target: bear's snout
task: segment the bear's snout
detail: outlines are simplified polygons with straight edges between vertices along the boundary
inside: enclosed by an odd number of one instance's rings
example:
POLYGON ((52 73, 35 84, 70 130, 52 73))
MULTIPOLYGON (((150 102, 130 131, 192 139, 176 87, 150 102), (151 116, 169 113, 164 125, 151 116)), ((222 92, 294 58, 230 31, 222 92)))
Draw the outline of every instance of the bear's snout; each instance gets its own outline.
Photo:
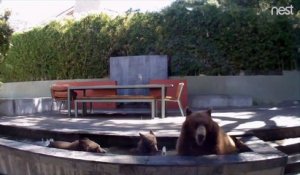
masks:
POLYGON ((204 125, 199 125, 197 128, 195 135, 195 140, 198 145, 201 146, 205 140, 206 136, 206 129, 204 125))

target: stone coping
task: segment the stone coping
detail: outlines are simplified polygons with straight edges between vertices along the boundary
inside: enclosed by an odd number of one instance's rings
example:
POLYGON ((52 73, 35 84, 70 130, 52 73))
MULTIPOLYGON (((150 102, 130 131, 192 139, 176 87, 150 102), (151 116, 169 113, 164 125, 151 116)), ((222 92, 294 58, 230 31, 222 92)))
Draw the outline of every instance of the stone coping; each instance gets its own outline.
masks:
MULTIPOLYGON (((269 175, 281 175, 287 162, 287 156, 256 137, 252 136, 245 136, 240 138, 252 151, 228 155, 183 156, 170 155, 164 156, 144 156, 122 155, 109 153, 105 154, 65 150, 40 146, 17 141, 0 138, 0 174, 29 175, 58 174, 64 174, 68 175, 75 174, 81 175, 92 174, 120 175, 135 174, 148 174, 163 175, 186 174, 208 175, 212 174, 233 175, 243 174, 248 175, 258 175, 262 174, 269 175)), ((78 133, 72 133, 56 132, 44 130, 29 129, 11 126, 0 126, 0 132, 13 136, 15 134, 22 138, 51 138, 48 136, 58 135, 63 138, 68 138, 70 141, 78 138, 78 133)), ((126 143, 131 142, 137 144, 138 137, 135 138, 124 136, 117 137, 105 135, 92 135, 92 140, 99 139, 102 146, 102 141, 110 142, 116 140, 112 145, 120 145, 120 143, 126 143)), ((167 144, 175 144, 176 137, 158 137, 159 144, 163 145, 167 144), (164 143, 160 143, 163 139, 164 143)))
POLYGON ((98 163, 110 164, 127 165, 159 166, 214 166, 218 165, 247 164, 252 164, 246 167, 257 170, 275 167, 285 167, 287 160, 287 156, 283 153, 271 147, 266 143, 254 136, 249 137, 245 137, 241 139, 253 152, 245 152, 237 154, 225 155, 218 155, 192 156, 140 156, 122 155, 108 154, 92 153, 76 151, 72 151, 53 148, 44 147, 16 141, 4 139, 0 138, 0 147, 8 147, 8 148, 33 154, 55 157, 61 159, 69 159, 81 161, 90 161, 98 163))

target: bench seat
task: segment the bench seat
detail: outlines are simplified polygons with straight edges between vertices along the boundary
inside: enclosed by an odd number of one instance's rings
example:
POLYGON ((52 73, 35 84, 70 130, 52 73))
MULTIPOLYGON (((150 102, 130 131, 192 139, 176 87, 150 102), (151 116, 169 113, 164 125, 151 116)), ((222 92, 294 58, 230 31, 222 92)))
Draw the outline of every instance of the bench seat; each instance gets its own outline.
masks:
POLYGON ((151 118, 154 118, 155 116, 155 97, 153 96, 135 95, 105 95, 107 96, 97 97, 82 97, 75 99, 75 117, 79 116, 78 115, 78 103, 83 103, 100 102, 135 102, 150 103, 151 107, 151 118))
MULTIPOLYGON (((51 91, 52 100, 61 102, 60 108, 61 108, 62 102, 67 102, 68 98, 68 88, 74 86, 94 86, 117 85, 117 82, 113 80, 108 79, 105 79, 101 80, 81 81, 59 81, 52 84, 50 89, 51 91)), ((71 99, 72 101, 77 98, 80 98, 84 96, 95 97, 106 95, 115 95, 117 94, 117 90, 113 89, 98 89, 96 90, 86 90, 85 93, 81 90, 76 90, 72 91, 71 99)), ((113 103, 102 103, 100 104, 90 104, 90 108, 105 109, 115 109, 117 104, 113 103)), ((72 108, 72 106, 69 107, 72 108)))
POLYGON ((91 100, 96 99, 94 100, 103 99, 152 99, 156 98, 154 96, 138 95, 104 95, 106 96, 96 97, 85 97, 87 96, 83 97, 77 98, 79 100, 83 100, 87 99, 91 100))

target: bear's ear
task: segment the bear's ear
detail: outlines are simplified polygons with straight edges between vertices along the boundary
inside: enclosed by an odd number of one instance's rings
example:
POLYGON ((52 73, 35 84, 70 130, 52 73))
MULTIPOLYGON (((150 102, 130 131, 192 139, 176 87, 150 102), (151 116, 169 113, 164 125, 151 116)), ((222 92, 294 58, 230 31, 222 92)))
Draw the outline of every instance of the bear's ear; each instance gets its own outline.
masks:
POLYGON ((148 132, 152 135, 154 135, 154 132, 151 130, 148 132))
POLYGON ((210 117, 211 115, 211 113, 212 109, 210 108, 206 110, 206 112, 210 117))
POLYGON ((188 116, 192 114, 192 112, 189 108, 188 106, 186 109, 186 116, 188 116))
POLYGON ((146 139, 146 136, 144 134, 140 133, 139 134, 142 139, 146 139))

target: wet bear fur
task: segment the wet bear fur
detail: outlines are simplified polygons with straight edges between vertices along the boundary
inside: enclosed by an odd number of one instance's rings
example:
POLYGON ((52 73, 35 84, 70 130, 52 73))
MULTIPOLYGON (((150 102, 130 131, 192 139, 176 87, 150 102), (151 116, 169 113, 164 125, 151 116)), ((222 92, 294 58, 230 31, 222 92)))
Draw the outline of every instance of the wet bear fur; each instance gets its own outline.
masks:
POLYGON ((143 155, 154 155, 158 153, 157 141, 156 136, 155 136, 153 131, 151 130, 150 129, 149 133, 144 134, 140 133, 139 132, 140 138, 140 139, 138 143, 136 148, 132 151, 135 152, 136 154, 143 155))
POLYGON ((212 120, 211 113, 211 109, 205 111, 199 112, 193 112, 187 108, 186 111, 186 118, 182 125, 181 132, 179 137, 177 141, 176 149, 178 155, 191 156, 195 156, 213 154, 221 155, 226 154, 236 153, 238 150, 234 140, 223 131, 216 122, 212 120))
POLYGON ((90 152, 101 153, 105 153, 106 151, 105 149, 101 148, 101 146, 95 142, 87 138, 81 138, 83 139, 76 140, 72 142, 60 141, 51 141, 48 147, 56 148, 69 150, 82 151, 90 152))

